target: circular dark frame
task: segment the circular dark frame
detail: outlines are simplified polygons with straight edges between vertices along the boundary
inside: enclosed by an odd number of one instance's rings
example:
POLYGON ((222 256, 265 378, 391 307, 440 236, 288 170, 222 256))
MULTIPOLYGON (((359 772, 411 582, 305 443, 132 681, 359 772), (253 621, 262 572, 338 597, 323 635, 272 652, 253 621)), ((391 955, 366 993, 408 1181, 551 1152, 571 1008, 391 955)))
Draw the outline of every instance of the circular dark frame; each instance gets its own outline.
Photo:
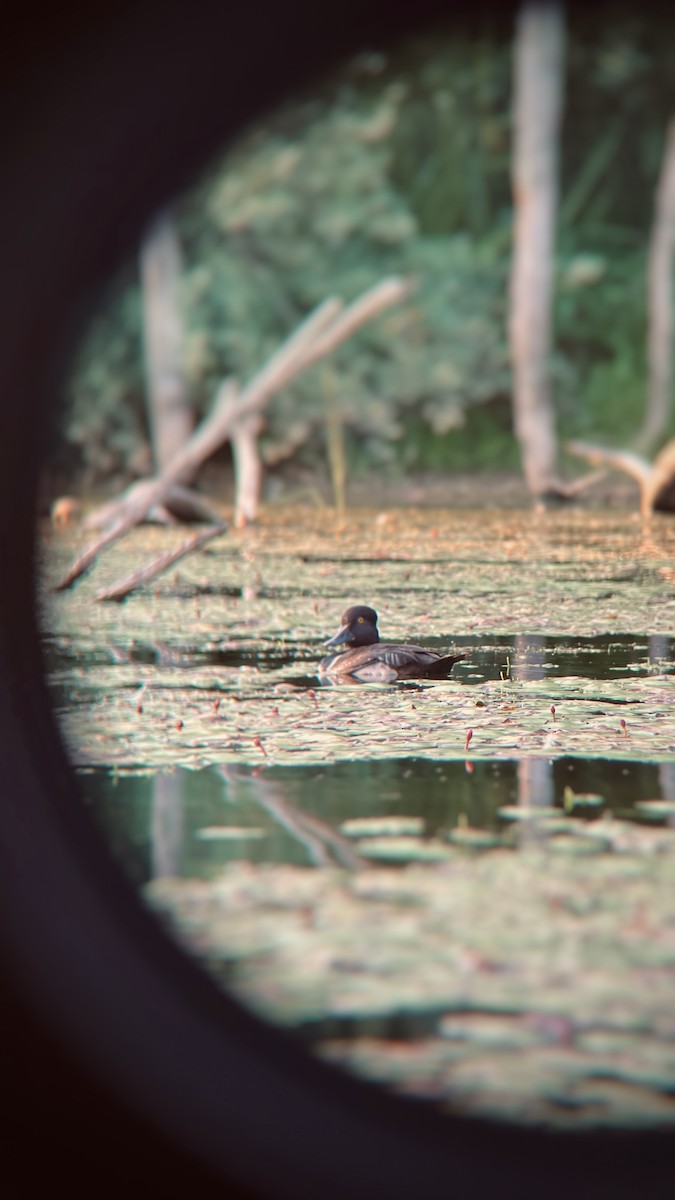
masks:
POLYGON ((34 594, 34 517, 41 445, 71 348, 99 290, 159 204, 180 189, 229 135, 340 57, 460 7, 422 1, 401 10, 376 0, 346 0, 334 7, 298 2, 217 6, 139 1, 68 16, 57 6, 18 30, 3 85, 2 290, 4 297, 0 370, 4 433, 0 443, 3 478, 0 712, 3 805, 0 826, 0 963, 5 1001, 3 1072, 11 1113, 8 1159, 19 1183, 11 1195, 32 1196, 46 1178, 78 1195, 93 1186, 192 1187, 195 1194, 336 1197, 481 1196, 489 1192, 512 1197, 672 1195, 673 1139, 658 1133, 552 1134, 439 1115, 411 1102, 398 1100, 313 1060, 291 1038, 259 1021, 226 996, 164 935, 113 862, 84 810, 52 717, 40 656, 34 594))

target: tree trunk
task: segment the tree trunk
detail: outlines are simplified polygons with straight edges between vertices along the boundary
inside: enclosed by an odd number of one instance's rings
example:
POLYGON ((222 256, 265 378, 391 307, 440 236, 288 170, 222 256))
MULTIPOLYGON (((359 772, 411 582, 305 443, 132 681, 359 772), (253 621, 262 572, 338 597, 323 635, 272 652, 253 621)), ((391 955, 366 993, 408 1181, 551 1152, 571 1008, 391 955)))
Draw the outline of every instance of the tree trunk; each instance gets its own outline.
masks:
POLYGON ((256 520, 263 485, 263 468, 258 445, 258 438, 263 426, 263 416, 254 413, 232 427, 231 442, 234 465, 235 487, 235 514, 234 523, 236 528, 242 528, 256 520))
POLYGON ((514 65, 514 146, 513 150, 514 244, 511 278, 509 333, 514 380, 513 385, 514 427, 521 449, 525 478, 531 494, 539 496, 558 491, 557 470, 557 442, 550 374, 551 323, 554 268, 554 247, 558 189, 557 179, 559 131, 562 103, 565 32, 562 9, 557 2, 525 0, 517 20, 514 65))
POLYGON ((671 405, 672 381, 673 299, 672 279, 675 244, 675 118, 669 124, 656 194, 654 220, 650 241, 647 280, 648 318, 649 323, 647 342, 649 378, 648 400, 643 427, 636 442, 636 449, 649 456, 667 429, 671 405))
POLYGON ((161 472, 189 439, 193 426, 193 412, 187 396, 183 373, 183 326, 179 296, 181 265, 180 246, 173 217, 166 210, 158 216, 149 228, 141 249, 141 271, 143 302, 143 326, 148 420, 156 469, 161 472))

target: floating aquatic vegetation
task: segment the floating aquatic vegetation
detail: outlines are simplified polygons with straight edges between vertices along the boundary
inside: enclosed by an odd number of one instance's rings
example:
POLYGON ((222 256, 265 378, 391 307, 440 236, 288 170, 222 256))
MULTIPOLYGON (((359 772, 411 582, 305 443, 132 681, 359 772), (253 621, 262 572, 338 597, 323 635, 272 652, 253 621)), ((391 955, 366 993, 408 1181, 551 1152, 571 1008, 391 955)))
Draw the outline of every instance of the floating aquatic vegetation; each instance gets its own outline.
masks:
POLYGON ((498 809, 498 816, 508 821, 521 821, 525 822, 536 821, 545 821, 552 817, 556 817, 559 810, 550 805, 530 806, 524 804, 522 805, 507 805, 503 806, 498 809))
POLYGON ((207 826, 201 828, 196 831, 196 836, 202 840, 208 841, 229 840, 236 840, 252 838, 260 838, 265 836, 265 831, 259 827, 227 826, 207 826))
POLYGON ((497 513, 394 511, 379 523, 372 512, 353 512, 345 524, 330 511, 267 509, 257 527, 233 532, 120 605, 96 604, 95 591, 176 541, 172 531, 142 527, 100 559, 95 577, 56 597, 47 590, 78 550, 79 533, 52 536, 43 564, 42 625, 55 714, 86 793, 105 767, 116 779, 115 820, 127 809, 134 849, 166 813, 160 793, 140 812, 141 787, 182 769, 198 812, 181 847, 154 843, 147 902, 222 984, 267 1017, 298 1031, 329 1058, 400 1091, 457 1111, 564 1126, 673 1124, 675 1088, 675 807, 675 594, 666 577, 675 549, 675 524, 656 516, 647 532, 621 512, 497 513), (375 605, 383 637, 467 653, 449 681, 323 688, 314 676, 324 640, 349 602, 375 605), (654 763, 645 802, 630 794, 630 766, 654 763), (292 803, 283 799, 282 775, 308 772, 292 803), (515 774, 511 790, 490 790, 491 767, 515 774), (338 805, 327 777, 354 769, 338 805), (404 785, 411 773, 425 807, 418 811, 404 785), (621 807, 650 825, 618 817, 621 807))
POLYGON ((340 830, 347 836, 353 838, 360 838, 369 837, 373 838, 394 837, 405 835, 418 836, 423 832, 424 822, 421 817, 397 816, 382 815, 384 816, 353 818, 341 823, 340 830))
POLYGON ((636 807, 640 813, 655 819, 667 819, 675 816, 675 800, 643 800, 636 802, 636 807))
POLYGON ((472 849, 492 849, 503 844, 503 840, 499 835, 492 831, 474 828, 461 824, 447 833, 447 838, 452 844, 466 847, 472 849))
POLYGON ((454 856, 449 862, 371 869, 351 876, 342 871, 232 864, 208 886, 169 878, 149 884, 147 898, 185 943, 198 945, 218 977, 265 1016, 302 1029, 327 1057, 409 1094, 508 1119, 566 1125, 640 1124, 675 1120, 675 904, 672 884, 675 845, 670 853, 582 856, 554 851, 556 841, 515 854, 500 849, 479 857, 454 856), (387 1040, 386 1030, 396 1019, 397 1045, 387 1040), (423 1018, 426 1035, 415 1037, 412 1032, 423 1018), (360 1035, 359 1022, 367 1019, 370 1038, 360 1035))
POLYGON ((576 809, 597 809, 602 807, 605 802, 604 797, 597 793, 575 793, 571 787, 566 787, 563 796, 563 804, 565 812, 572 812, 576 809))
POLYGON ((449 861, 452 856, 450 849, 439 840, 400 835, 402 836, 385 836, 364 838, 358 842, 358 852, 364 858, 388 862, 428 862, 449 861))

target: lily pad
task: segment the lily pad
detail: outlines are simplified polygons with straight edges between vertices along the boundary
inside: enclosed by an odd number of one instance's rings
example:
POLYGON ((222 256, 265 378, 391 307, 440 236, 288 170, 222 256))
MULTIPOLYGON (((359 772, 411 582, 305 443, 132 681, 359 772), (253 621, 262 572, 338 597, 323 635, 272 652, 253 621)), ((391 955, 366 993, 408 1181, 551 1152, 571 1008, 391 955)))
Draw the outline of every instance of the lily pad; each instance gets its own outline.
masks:
POLYGON ((559 810, 552 806, 504 805, 497 810, 497 814, 505 820, 529 822, 530 821, 541 821, 549 819, 557 814, 559 810))
POLYGON ((675 815, 675 800, 645 800, 636 802, 636 808, 642 813, 650 817, 657 819, 665 819, 675 815))
POLYGON ((570 818, 564 815, 559 809, 555 812, 560 815, 541 818, 543 819, 537 822, 537 832, 553 837, 560 834, 568 834, 574 831, 570 828, 573 824, 570 818))
POLYGON ((366 838, 358 843, 358 852, 362 857, 375 860, 395 862, 440 862, 449 860, 452 856, 450 849, 440 841, 411 837, 399 836, 395 837, 366 838))
POLYGON ((407 835, 418 836, 422 834, 424 827, 424 820, 418 817, 386 816, 353 818, 343 822, 340 826, 340 830, 345 836, 353 838, 371 837, 371 838, 403 836, 407 835))
POLYGON ((571 812, 578 808, 587 808, 596 809, 602 807, 605 803, 605 799, 602 795, 595 793, 576 793, 569 787, 565 787, 563 795, 563 804, 566 812, 571 812))
POLYGON ((232 826, 207 826, 196 830, 195 836, 202 840, 234 840, 248 838, 261 838, 266 836, 266 832, 261 828, 256 827, 232 826))
POLYGON ((479 829, 464 825, 459 825, 447 833, 447 838, 452 844, 477 849, 491 849, 503 844, 503 840, 500 835, 492 831, 479 829))
POLYGON ((551 839, 548 850, 553 853, 578 856, 600 854, 604 852, 610 845, 609 841, 598 838, 589 838, 572 834, 562 834, 551 839))

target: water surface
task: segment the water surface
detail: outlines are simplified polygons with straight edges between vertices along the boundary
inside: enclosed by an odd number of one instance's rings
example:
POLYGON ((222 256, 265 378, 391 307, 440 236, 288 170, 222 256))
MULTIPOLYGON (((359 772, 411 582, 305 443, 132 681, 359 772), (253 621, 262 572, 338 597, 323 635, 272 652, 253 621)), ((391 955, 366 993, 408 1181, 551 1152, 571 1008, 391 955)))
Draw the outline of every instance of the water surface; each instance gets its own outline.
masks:
POLYGON ((48 592, 85 538, 51 535, 43 557, 43 642, 54 705, 87 805, 116 857, 161 919, 222 985, 344 1067, 441 1108, 561 1126, 672 1124, 675 1119, 675 725, 673 706, 675 663, 675 523, 657 516, 646 528, 626 512, 356 511, 343 520, 326 511, 269 509, 255 529, 230 533, 122 604, 97 603, 95 591, 181 539, 178 531, 143 528, 109 551, 72 593, 48 592), (446 682, 325 687, 315 674, 323 647, 347 605, 362 602, 378 609, 382 637, 467 653, 446 682))

